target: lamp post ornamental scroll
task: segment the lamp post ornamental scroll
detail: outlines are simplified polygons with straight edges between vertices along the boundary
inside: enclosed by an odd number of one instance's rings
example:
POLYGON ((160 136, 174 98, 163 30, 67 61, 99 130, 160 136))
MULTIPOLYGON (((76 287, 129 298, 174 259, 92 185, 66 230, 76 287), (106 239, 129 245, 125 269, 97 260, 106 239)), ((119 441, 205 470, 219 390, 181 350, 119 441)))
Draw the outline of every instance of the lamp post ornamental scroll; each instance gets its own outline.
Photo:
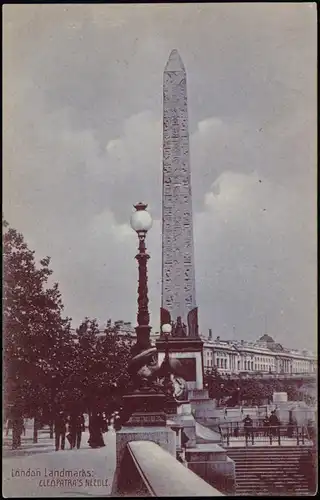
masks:
POLYGON ((137 341, 132 352, 135 355, 142 351, 151 347, 150 336, 151 326, 149 325, 150 317, 148 308, 149 298, 148 300, 147 271, 147 263, 150 256, 146 251, 146 246, 145 241, 147 232, 152 226, 152 220, 151 216, 147 210, 147 204, 141 203, 141 202, 133 206, 136 210, 132 215, 130 221, 132 229, 136 231, 139 241, 138 253, 135 257, 138 262, 138 271, 139 275, 138 290, 138 307, 136 332, 137 336, 137 341))

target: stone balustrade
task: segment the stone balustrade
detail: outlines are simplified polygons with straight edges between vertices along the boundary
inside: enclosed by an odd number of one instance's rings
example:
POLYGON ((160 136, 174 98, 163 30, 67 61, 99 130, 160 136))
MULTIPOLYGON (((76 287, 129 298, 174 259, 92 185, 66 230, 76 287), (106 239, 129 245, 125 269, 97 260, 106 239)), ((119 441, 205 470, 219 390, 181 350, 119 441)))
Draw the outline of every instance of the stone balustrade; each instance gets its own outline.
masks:
POLYGON ((120 468, 120 477, 118 495, 125 496, 137 495, 142 496, 168 497, 173 496, 189 497, 198 496, 225 496, 221 492, 211 486, 197 475, 178 461, 168 452, 163 449, 154 442, 148 441, 132 441, 127 444, 120 468))

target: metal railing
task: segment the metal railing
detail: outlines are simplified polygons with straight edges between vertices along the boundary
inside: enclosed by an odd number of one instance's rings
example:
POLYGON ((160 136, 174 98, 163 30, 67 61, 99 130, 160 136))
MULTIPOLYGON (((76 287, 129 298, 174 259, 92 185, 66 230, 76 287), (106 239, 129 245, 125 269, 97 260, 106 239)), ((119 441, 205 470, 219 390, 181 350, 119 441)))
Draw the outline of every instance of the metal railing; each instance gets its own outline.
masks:
POLYGON ((258 443, 275 444, 279 445, 295 441, 297 445, 303 445, 314 441, 306 426, 293 424, 272 426, 257 422, 253 422, 252 427, 245 427, 243 422, 228 422, 219 425, 219 430, 223 443, 229 446, 231 441, 243 438, 246 445, 258 443))

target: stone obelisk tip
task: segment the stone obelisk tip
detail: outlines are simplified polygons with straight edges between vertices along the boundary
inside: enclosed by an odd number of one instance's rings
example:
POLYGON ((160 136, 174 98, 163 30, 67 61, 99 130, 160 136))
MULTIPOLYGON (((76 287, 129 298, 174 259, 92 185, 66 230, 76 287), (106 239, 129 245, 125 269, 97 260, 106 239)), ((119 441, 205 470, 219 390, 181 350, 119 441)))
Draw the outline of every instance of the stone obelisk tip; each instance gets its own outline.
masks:
POLYGON ((168 60, 164 70, 166 72, 177 72, 181 71, 185 72, 185 68, 182 60, 177 49, 173 49, 171 52, 168 60))

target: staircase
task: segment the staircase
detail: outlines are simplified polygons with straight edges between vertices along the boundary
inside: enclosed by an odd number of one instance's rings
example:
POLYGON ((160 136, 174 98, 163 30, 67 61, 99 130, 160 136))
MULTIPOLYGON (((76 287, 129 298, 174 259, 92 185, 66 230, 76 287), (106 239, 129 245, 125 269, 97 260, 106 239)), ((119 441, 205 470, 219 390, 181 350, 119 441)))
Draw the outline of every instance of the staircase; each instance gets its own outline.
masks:
POLYGON ((308 446, 270 446, 260 447, 256 446, 252 447, 247 447, 227 448, 227 456, 234 460, 236 473, 236 495, 256 495, 266 493, 269 495, 289 494, 298 495, 310 495, 307 481, 299 470, 299 460, 302 454, 307 453, 308 446))

